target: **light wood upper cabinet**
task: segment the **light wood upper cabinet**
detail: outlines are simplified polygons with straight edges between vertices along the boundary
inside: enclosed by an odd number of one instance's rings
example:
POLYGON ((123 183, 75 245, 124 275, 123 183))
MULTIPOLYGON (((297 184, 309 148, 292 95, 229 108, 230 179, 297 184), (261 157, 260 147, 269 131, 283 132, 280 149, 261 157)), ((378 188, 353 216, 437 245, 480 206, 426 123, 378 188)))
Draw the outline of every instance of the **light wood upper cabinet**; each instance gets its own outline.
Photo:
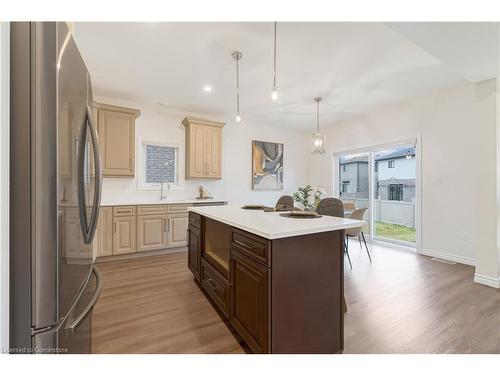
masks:
POLYGON ((186 117, 182 122, 186 129, 186 168, 185 179, 222 179, 222 127, 226 124, 222 123, 186 117))
POLYGON ((128 108, 115 106, 94 102, 94 106, 99 138, 103 168, 102 173, 104 177, 133 177, 135 174, 135 120, 140 114, 139 110, 128 108))

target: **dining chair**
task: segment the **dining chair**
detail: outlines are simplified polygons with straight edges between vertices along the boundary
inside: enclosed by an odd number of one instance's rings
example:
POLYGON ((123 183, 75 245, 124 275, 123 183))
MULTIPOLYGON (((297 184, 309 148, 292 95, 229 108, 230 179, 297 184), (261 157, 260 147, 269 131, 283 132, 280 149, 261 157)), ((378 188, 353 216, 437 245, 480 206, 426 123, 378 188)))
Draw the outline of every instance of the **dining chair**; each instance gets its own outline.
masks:
MULTIPOLYGON (((357 227, 355 228, 349 228, 345 230, 345 234, 347 239, 347 248, 349 243, 349 238, 358 237, 359 242, 362 249, 362 241, 363 241, 371 264, 372 261, 371 256, 368 248, 364 234, 362 230, 363 227, 357 227)), ((368 208, 366 207, 356 209, 351 213, 350 218, 356 220, 364 220, 368 208)))
MULTIPOLYGON (((340 199, 334 198, 323 198, 318 204, 316 208, 316 212, 321 215, 332 216, 337 217, 344 218, 344 207, 343 203, 340 199)), ((347 243, 344 240, 344 251, 347 256, 349 263, 351 269, 352 269, 352 265, 348 251, 347 243)))
POLYGON ((293 210, 294 206, 294 200, 292 196, 286 195, 284 195, 280 197, 275 205, 275 209, 278 211, 288 211, 293 210))
POLYGON ((356 208, 354 203, 352 202, 343 202, 344 210, 352 211, 356 210, 354 209, 356 208))

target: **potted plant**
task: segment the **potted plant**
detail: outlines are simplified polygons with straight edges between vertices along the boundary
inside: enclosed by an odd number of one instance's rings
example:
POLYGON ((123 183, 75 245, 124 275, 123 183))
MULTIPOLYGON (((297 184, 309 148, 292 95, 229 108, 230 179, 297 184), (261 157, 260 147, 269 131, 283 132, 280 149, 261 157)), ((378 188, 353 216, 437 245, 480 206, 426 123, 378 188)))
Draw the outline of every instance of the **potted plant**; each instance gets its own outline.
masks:
POLYGON ((299 190, 292 195, 294 199, 304 210, 309 211, 313 211, 321 200, 323 198, 326 196, 326 192, 324 188, 320 187, 313 187, 310 185, 305 185, 307 186, 297 188, 299 190))

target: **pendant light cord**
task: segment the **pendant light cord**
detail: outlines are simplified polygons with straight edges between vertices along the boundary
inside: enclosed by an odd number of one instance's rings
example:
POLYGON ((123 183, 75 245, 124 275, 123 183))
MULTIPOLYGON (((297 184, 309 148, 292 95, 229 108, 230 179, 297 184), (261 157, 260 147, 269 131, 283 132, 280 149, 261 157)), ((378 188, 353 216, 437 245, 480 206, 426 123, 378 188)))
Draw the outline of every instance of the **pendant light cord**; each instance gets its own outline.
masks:
POLYGON ((237 56, 236 61, 236 71, 237 75, 236 79, 237 85, 237 112, 239 115, 240 109, 240 101, 239 84, 239 56, 237 56))
POLYGON ((277 38, 277 23, 275 20, 274 25, 274 66, 273 77, 274 75, 273 82, 273 87, 276 87, 276 58, 277 42, 276 44, 277 38))
POLYGON ((317 102, 317 133, 319 133, 319 99, 317 102))

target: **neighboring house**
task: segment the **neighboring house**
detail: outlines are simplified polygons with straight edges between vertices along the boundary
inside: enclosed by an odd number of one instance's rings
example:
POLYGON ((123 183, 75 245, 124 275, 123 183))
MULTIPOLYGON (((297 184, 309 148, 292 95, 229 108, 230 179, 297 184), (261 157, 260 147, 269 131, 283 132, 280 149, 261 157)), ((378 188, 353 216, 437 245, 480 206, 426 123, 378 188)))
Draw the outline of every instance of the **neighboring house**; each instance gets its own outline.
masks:
POLYGON ((411 202, 415 197, 416 165, 415 154, 414 147, 405 147, 391 153, 375 158, 375 169, 378 174, 378 181, 376 185, 377 192, 376 199, 387 200, 404 201, 411 202))
POLYGON ((340 169, 339 173, 340 179, 340 196, 345 199, 364 198, 368 198, 369 194, 368 167, 368 156, 359 156, 351 158, 340 158, 340 169))
MULTIPOLYGON (((374 178, 376 182, 376 199, 411 202, 415 197, 416 166, 415 153, 415 147, 404 147, 390 153, 380 156, 375 159, 375 173, 374 178)), ((369 197, 368 156, 356 156, 354 157, 341 157, 339 174, 340 180, 340 197, 346 199, 365 199, 369 197)))

